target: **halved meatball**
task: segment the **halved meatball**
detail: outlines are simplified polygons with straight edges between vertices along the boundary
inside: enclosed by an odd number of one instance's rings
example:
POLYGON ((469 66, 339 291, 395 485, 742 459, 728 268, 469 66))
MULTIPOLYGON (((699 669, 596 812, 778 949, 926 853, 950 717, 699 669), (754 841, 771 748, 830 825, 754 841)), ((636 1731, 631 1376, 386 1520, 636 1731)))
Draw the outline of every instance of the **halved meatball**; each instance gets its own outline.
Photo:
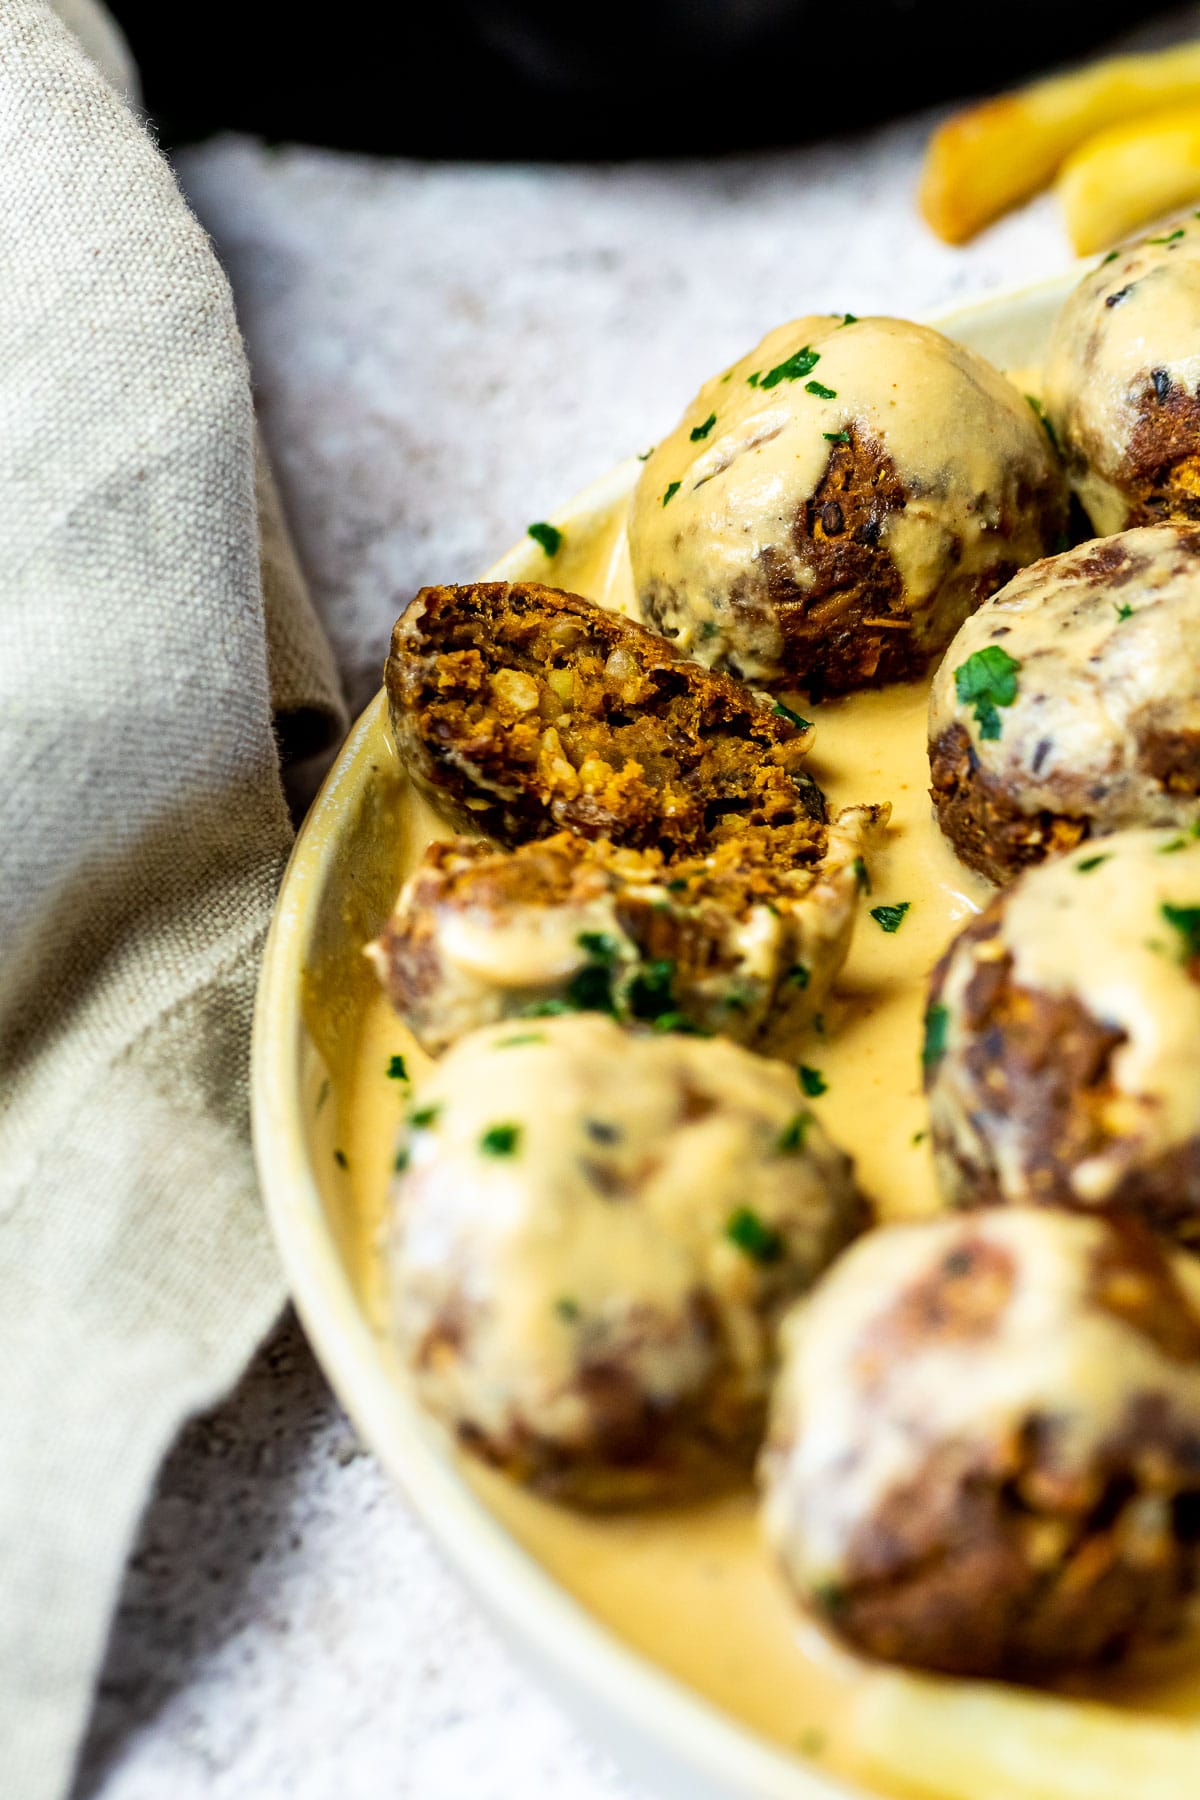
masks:
POLYGON ((391 1205, 390 1250, 395 1331, 423 1403, 455 1431, 465 1447, 519 1480, 580 1505, 601 1506, 690 1494, 744 1474, 761 1436, 780 1315, 865 1221, 849 1163, 800 1104, 794 1072, 725 1042, 627 1032, 602 1015, 586 1014, 492 1028, 461 1039, 422 1088, 405 1126, 391 1205))
POLYGON ((925 1073, 937 1174, 948 1202, 967 1207, 1006 1202, 1134 1211, 1181 1242, 1200 1250, 1200 841, 1191 833, 1130 830, 1029 870, 957 936, 933 974, 927 1018, 925 1073))
POLYGON ((1191 215, 1104 258, 1079 284, 1061 309, 1048 349, 1044 382, 1045 407, 1061 444, 1069 479, 1098 533, 1109 534, 1127 527, 1200 517, 1200 223, 1191 215))
POLYGON ((974 608, 1022 566, 1052 549, 1066 525, 1066 486, 1055 452, 1027 399, 981 357, 927 327, 900 320, 808 317, 779 328, 724 374, 708 382, 642 470, 628 525, 635 585, 642 616, 698 660, 765 686, 805 689, 815 697, 916 677, 974 608))
POLYGON ((1165 1247, 1138 1221, 1030 1211, 996 1211, 885 1228, 862 1239, 789 1317, 763 1469, 765 1531, 798 1597, 839 1637, 868 1656, 954 1674, 1032 1680, 1196 1648, 1200 1586, 1200 1264, 1165 1247))
POLYGON ((423 588, 395 626, 385 676, 396 743, 407 766, 449 818, 509 845, 551 835, 564 828, 623 845, 658 848, 668 856, 700 854, 752 824, 787 830, 824 817, 823 797, 801 766, 812 741, 811 727, 735 682, 683 659, 675 648, 639 625, 577 596, 530 583, 423 588))
POLYGON ((751 830, 718 846, 708 857, 665 864, 660 852, 625 850, 565 833, 508 852, 470 838, 431 844, 370 953, 389 996, 426 1050, 437 1055, 466 1032, 507 1018, 576 1010, 601 1010, 627 1022, 645 1021, 660 1029, 719 1033, 777 1056, 791 1056, 821 1009, 847 954, 866 873, 863 857, 887 818, 887 807, 847 808, 830 827, 808 821, 807 859, 778 868, 773 833, 751 830))
POLYGON ((1086 543, 1022 571, 962 626, 932 684, 929 720, 931 790, 938 821, 963 861, 997 882, 1088 839, 1142 824, 1188 827, 1200 821, 1200 528, 1166 524, 1086 543))

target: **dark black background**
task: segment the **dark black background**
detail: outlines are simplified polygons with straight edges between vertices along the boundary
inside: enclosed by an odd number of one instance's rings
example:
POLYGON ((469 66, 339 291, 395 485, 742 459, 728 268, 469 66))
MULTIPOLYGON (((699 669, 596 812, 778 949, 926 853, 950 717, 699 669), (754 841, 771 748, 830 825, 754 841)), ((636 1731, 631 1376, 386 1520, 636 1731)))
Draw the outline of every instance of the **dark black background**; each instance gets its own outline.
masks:
POLYGON ((905 112, 936 99, 991 91, 1018 76, 1087 53, 1108 35, 1142 22, 1162 8, 1120 0, 1012 0, 972 7, 967 0, 612 0, 590 6, 563 0, 430 0, 423 6, 327 4, 302 8, 272 0, 210 0, 187 10, 157 0, 109 0, 141 65, 148 105, 168 146, 230 127, 266 137, 425 157, 502 159, 677 154, 793 143, 905 112))

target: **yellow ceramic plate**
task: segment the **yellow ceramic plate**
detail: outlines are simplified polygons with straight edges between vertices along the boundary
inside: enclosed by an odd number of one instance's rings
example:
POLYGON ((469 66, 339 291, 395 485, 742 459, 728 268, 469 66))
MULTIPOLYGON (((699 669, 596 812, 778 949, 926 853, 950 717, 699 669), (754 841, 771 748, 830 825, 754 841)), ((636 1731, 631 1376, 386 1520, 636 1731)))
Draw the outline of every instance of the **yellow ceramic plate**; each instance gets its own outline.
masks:
MULTIPOLYGON (((361 950, 389 910, 403 874, 441 827, 408 786, 390 744, 382 694, 359 719, 307 820, 287 871, 266 952, 254 1028, 253 1105, 258 1167, 273 1227, 308 1334, 341 1400, 447 1555, 505 1631, 554 1689, 660 1794, 688 1800, 815 1800, 854 1794, 979 1800, 1175 1800, 1200 1788, 1200 1744, 1190 1685, 1083 1700, 911 1677, 859 1665, 797 1620, 756 1541, 749 1494, 690 1509, 608 1521, 576 1518, 463 1464, 442 1431, 416 1408, 387 1338, 377 1232, 405 1089, 386 1075, 396 1051, 417 1071, 423 1059, 379 998, 361 950)), ((936 838, 925 797, 923 690, 913 688, 820 709, 814 767, 835 800, 893 799, 901 843, 883 880, 931 896, 923 921, 914 906, 902 942, 915 977, 896 981, 898 939, 860 931, 822 1066, 832 1075, 822 1117, 857 1152, 867 1189, 900 1196, 894 1211, 917 1210, 930 1189, 926 1151, 912 1144, 923 1116, 916 1081, 874 1119, 870 1089, 897 1085, 882 1045, 915 1041, 924 969, 978 894, 936 838)), ((555 515, 564 546, 553 560, 527 539, 490 572, 495 579, 541 578, 618 606, 629 599, 622 521, 639 466, 631 459, 555 515)), ((951 315, 940 326, 1027 383, 1072 276, 951 315)))

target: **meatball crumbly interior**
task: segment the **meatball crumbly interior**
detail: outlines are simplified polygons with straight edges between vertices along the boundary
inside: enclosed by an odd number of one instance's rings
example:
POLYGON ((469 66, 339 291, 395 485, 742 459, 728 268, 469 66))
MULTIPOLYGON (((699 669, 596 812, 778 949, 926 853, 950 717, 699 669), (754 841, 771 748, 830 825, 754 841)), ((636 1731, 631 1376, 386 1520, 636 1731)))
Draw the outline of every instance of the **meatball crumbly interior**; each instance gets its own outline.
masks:
POLYGON ((396 623, 385 675, 397 745, 410 770, 454 820, 509 844, 567 829, 634 847, 655 847, 668 856, 700 854, 750 825, 786 830, 824 818, 823 796, 802 768, 812 729, 730 679, 683 660, 675 648, 633 622, 571 594, 528 583, 425 588, 396 623))
POLYGON ((1135 1210, 1182 1242, 1200 1249, 1200 840, 1188 832, 1132 831, 1114 835, 1028 872, 955 939, 933 975, 927 1019, 926 1083, 939 1180, 949 1203, 966 1206, 1004 1202, 1135 1210))
POLYGON ((1069 478, 1098 533, 1173 520, 1200 521, 1200 223, 1191 213, 1176 223, 1105 257, 1079 284, 1063 306, 1049 344, 1045 372, 1045 402, 1063 450, 1069 478))
POLYGON ((766 1534, 798 1595, 847 1643, 871 1656, 954 1674, 1034 1680, 1196 1645, 1200 1580, 1200 1264, 1165 1247, 1136 1220, 1028 1211, 999 1211, 876 1230, 851 1249, 784 1325, 784 1361, 762 1464, 766 1534))
POLYGON ((776 329, 748 356, 708 383, 644 466, 628 527, 635 584, 642 616, 697 659, 766 686, 800 687, 818 697, 918 676, 971 611, 1019 568, 1052 548, 1066 524, 1066 485, 1055 453, 1027 399, 981 357, 927 327, 900 320, 809 317, 776 329))
POLYGON ((848 808, 828 827, 806 821, 803 842, 796 833, 790 865, 780 868, 775 832, 751 829, 702 858, 666 864, 660 852, 628 850, 565 833, 508 851, 469 838, 430 845, 370 954, 390 998, 427 1051, 437 1055, 466 1032, 507 1018, 576 1010, 608 1011, 623 1022, 726 1036, 778 1055, 792 1054, 817 1015, 848 952, 864 877, 864 856, 888 817, 887 807, 848 808))
POLYGON ((1190 827, 1200 821, 1200 528, 1170 525, 1138 529, 1087 543, 1025 569, 962 626, 931 686, 929 728, 932 795, 939 823, 963 861, 998 883, 1089 838, 1137 825, 1190 827))
POLYGON ((584 1014, 502 1026, 463 1037, 424 1085, 407 1118, 391 1207, 391 1263, 395 1329, 424 1403, 456 1432, 464 1446, 523 1482, 579 1504, 602 1506, 691 1493, 743 1475, 761 1434, 780 1315, 865 1221, 849 1164, 798 1102, 794 1071, 718 1040, 631 1034, 603 1016, 584 1014))

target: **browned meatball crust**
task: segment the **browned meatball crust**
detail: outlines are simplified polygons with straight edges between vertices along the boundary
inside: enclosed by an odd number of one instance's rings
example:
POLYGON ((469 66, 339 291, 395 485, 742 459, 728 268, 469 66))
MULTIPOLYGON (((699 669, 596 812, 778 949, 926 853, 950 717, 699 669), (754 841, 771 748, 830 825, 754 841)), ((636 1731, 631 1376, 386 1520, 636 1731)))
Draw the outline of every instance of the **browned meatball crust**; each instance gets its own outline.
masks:
POLYGON ((1200 909, 1200 841, 1190 835, 1140 831, 1117 834, 1027 873, 958 935, 933 973, 927 1022, 925 1081, 939 1182, 948 1201, 963 1208, 1007 1203, 1131 1210, 1186 1246, 1200 1249, 1200 1090, 1193 1072, 1200 1062, 1200 909))
POLYGON ((1057 1212, 1000 1211, 879 1230, 850 1251, 784 1325, 785 1356, 764 1463, 767 1533, 797 1593, 839 1637, 869 1656, 953 1674, 1034 1680, 1195 1647, 1200 1585, 1200 1269, 1131 1218, 1085 1218, 1057 1212))
POLYGON ((443 810, 458 822, 510 845, 566 829, 624 845, 659 848, 668 856, 698 854, 751 825, 780 830, 781 855, 787 855, 787 834, 795 830, 801 858, 811 820, 825 817, 821 792, 802 767, 812 730, 731 679, 685 661, 674 647, 644 628, 577 596, 528 582, 424 588, 396 624, 385 674, 393 728, 402 759, 443 810))
POLYGON ((866 874, 863 858, 887 816, 887 808, 849 808, 829 827, 807 820, 808 842, 793 831, 791 866, 779 867, 774 832, 753 828, 719 845, 709 856, 666 863, 661 853, 617 848, 567 832, 508 851, 471 838, 432 844, 410 879, 371 954, 389 996, 428 1052, 438 1054, 467 1031, 508 1018, 577 1010, 608 1011, 623 1022, 721 1035, 783 1057, 793 1053, 822 1007, 848 950, 866 874))

